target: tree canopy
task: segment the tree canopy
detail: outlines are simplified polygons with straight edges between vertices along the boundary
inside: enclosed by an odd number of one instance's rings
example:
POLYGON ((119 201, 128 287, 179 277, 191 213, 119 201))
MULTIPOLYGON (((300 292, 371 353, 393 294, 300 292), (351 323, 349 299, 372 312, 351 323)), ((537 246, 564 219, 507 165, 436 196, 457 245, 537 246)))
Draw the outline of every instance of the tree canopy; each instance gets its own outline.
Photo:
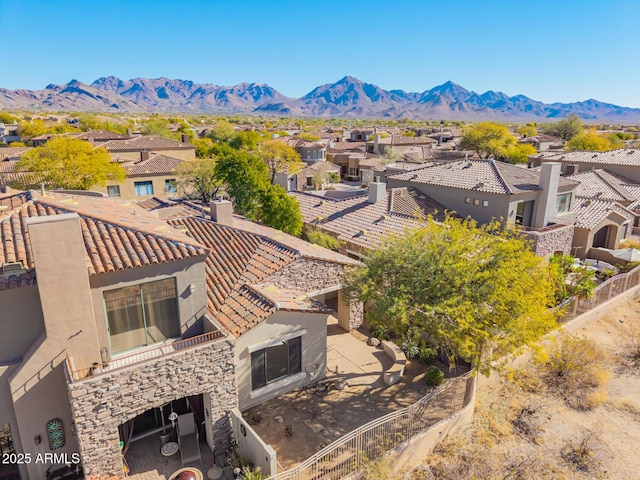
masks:
POLYGON ((493 122, 481 122, 465 127, 465 132, 460 144, 460 148, 464 150, 472 150, 481 158, 491 158, 502 159, 506 158, 508 148, 516 145, 516 139, 505 126, 497 124, 493 122))
POLYGON ((554 303, 552 273, 544 260, 534 255, 526 241, 497 224, 478 227, 474 221, 449 217, 441 224, 429 219, 422 227, 408 232, 402 237, 391 237, 364 259, 365 265, 352 268, 344 278, 346 285, 362 301, 369 302, 366 314, 370 326, 383 328, 395 335, 412 341, 424 348, 433 348, 450 359, 461 358, 472 362, 476 369, 486 371, 492 368, 492 362, 524 345, 532 343, 556 325, 554 314, 549 309, 554 303))
POLYGON ((49 188, 56 188, 86 190, 97 185, 103 185, 109 180, 120 181, 126 177, 126 171, 117 163, 112 163, 109 153, 103 148, 95 148, 89 143, 85 141, 66 137, 56 137, 49 140, 45 145, 29 150, 21 157, 16 166, 16 172, 27 172, 31 173, 25 177, 29 188, 37 188, 43 181, 49 188))
POLYGON ((212 158, 207 159, 200 159, 188 162, 183 162, 178 169, 178 173, 180 177, 180 182, 182 189, 185 193, 196 193, 204 204, 207 204, 213 200, 223 184, 216 175, 216 161, 212 158))
POLYGON ((303 164, 298 153, 293 148, 278 140, 269 140, 262 143, 259 149, 256 153, 266 164, 269 170, 270 180, 273 184, 276 173, 293 173, 302 168, 303 164))
POLYGON ((557 122, 541 126, 542 132, 551 135, 559 137, 565 140, 569 140, 583 131, 585 127, 584 124, 577 114, 570 114, 569 116, 557 122))
POLYGON ((613 143, 607 138, 598 134, 593 131, 585 131, 576 135, 566 142, 565 149, 571 151, 606 151, 615 148, 613 143))

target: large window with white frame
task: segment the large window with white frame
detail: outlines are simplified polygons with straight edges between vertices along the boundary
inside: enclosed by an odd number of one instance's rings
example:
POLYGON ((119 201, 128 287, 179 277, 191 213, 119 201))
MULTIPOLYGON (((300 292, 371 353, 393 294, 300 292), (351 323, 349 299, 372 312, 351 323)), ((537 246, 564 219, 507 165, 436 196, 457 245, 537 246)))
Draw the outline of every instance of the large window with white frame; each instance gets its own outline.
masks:
POLYGON ((263 387, 275 381, 301 372, 301 336, 293 338, 251 353, 252 390, 263 387))

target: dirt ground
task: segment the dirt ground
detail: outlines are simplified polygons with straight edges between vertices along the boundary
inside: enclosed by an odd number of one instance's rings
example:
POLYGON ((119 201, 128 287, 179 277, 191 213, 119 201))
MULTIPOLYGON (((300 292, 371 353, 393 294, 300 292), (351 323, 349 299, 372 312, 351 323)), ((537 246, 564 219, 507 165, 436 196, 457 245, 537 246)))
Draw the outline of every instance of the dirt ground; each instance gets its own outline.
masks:
MULTIPOLYGON (((328 391, 317 391, 315 385, 303 388, 277 398, 243 412, 244 417, 265 442, 271 445, 276 451, 278 462, 286 469, 295 466, 345 434, 374 419, 414 403, 431 390, 424 382, 424 373, 426 366, 417 362, 409 361, 402 380, 393 386, 380 386, 381 381, 371 386, 352 385, 341 391, 334 387, 334 382, 344 376, 328 370, 326 379, 319 385, 332 385, 328 391), (313 428, 322 428, 315 433, 313 428)), ((361 342, 365 342, 368 338, 355 330, 352 335, 361 342)))
MULTIPOLYGON (((466 449, 472 437, 475 442, 480 438, 486 447, 482 455, 496 462, 519 464, 529 463, 529 472, 535 472, 535 463, 544 464, 544 469, 525 477, 509 475, 499 478, 544 478, 634 480, 640 479, 640 367, 625 360, 625 351, 629 352, 629 343, 633 335, 640 333, 640 301, 635 299, 577 332, 592 340, 605 351, 602 364, 610 373, 610 379, 604 386, 605 395, 597 407, 589 411, 578 411, 566 406, 564 401, 542 391, 534 393, 520 392, 498 375, 479 379, 476 414, 472 428, 455 436, 429 459, 429 464, 433 466, 440 462, 451 462, 466 457, 458 452, 454 455, 451 451, 466 449), (541 432, 538 441, 534 442, 511 429, 514 414, 527 400, 543 406, 539 417, 541 432), (581 469, 570 463, 561 453, 568 443, 579 444, 587 436, 591 436, 588 460, 593 468, 581 469), (475 429, 474 437, 468 436, 475 429)), ((470 477, 463 474, 453 474, 447 478, 465 479, 470 477)), ((467 452, 466 463, 475 454, 467 452)), ((488 477, 481 474, 473 478, 483 479, 488 477)), ((509 468, 503 467, 503 474, 509 468)))

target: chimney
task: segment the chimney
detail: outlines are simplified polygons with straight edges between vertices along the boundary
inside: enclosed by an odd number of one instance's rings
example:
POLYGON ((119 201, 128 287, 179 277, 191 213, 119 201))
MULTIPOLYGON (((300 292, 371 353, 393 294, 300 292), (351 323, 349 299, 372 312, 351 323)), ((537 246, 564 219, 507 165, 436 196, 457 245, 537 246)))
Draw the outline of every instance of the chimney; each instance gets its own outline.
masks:
POLYGON ((374 140, 373 153, 377 154, 378 155, 380 154, 379 149, 379 145, 380 135, 377 133, 375 133, 374 136, 374 140))
POLYGON ((190 143, 189 139, 189 135, 184 133, 181 135, 181 139, 182 143, 190 143))
POLYGON ((579 165, 567 165, 566 168, 565 175, 568 175, 566 176, 577 174, 579 170, 579 165))
POLYGON ((150 153, 147 151, 141 151, 140 154, 140 161, 142 162, 148 160, 150 157, 150 153))
POLYGON ((212 220, 222 225, 233 226, 233 210, 232 203, 227 200, 223 200, 217 199, 210 202, 210 210, 211 220, 212 220))
POLYGON ((380 177, 375 177, 375 181, 369 184, 369 196, 368 203, 375 203, 385 198, 386 194, 386 183, 380 181, 380 177))
POLYGON ((539 228, 546 226, 550 218, 557 214, 556 208, 556 200, 558 192, 558 187, 561 170, 561 163, 555 162, 549 162, 541 164, 541 170, 539 184, 540 192, 535 210, 534 227, 539 228))
POLYGON ((127 137, 131 138, 133 136, 133 132, 132 128, 127 128, 126 133, 127 137))

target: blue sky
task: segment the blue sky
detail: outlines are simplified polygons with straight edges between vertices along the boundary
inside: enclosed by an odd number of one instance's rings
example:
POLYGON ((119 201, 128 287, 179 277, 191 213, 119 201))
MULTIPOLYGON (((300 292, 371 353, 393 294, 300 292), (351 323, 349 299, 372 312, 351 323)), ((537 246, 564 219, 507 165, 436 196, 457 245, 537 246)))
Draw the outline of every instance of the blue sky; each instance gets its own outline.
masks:
POLYGON ((299 97, 315 87, 350 75, 383 88, 420 92, 450 80, 478 93, 493 89, 511 95, 521 94, 545 102, 573 102, 590 98, 625 106, 640 107, 640 0, 483 1, 479 0, 311 1, 135 0, 114 1, 66 0, 0 0, 0 88, 42 89, 49 83, 62 84, 74 79, 89 83, 102 76, 113 75, 124 79, 162 76, 230 86, 244 81, 269 84, 287 96, 299 97))

